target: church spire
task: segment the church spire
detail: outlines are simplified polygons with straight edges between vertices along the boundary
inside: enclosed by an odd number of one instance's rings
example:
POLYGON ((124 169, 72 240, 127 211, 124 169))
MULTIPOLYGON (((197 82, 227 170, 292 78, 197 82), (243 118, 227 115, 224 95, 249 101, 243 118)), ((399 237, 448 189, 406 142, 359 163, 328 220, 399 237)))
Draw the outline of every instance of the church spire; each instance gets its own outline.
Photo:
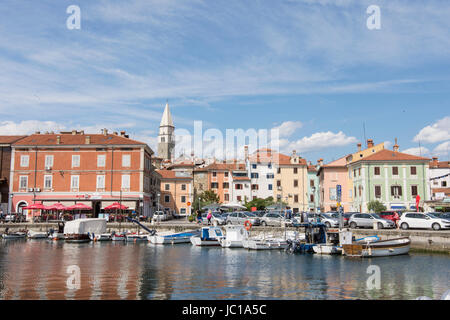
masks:
POLYGON ((162 118, 160 123, 160 127, 167 126, 169 126, 174 127, 174 126, 172 118, 170 111, 168 102, 166 102, 166 104, 162 118))
POLYGON ((166 104, 160 124, 159 130, 158 141, 158 156, 165 160, 171 160, 174 155, 175 142, 174 129, 175 129, 170 111, 168 102, 166 100, 166 104))

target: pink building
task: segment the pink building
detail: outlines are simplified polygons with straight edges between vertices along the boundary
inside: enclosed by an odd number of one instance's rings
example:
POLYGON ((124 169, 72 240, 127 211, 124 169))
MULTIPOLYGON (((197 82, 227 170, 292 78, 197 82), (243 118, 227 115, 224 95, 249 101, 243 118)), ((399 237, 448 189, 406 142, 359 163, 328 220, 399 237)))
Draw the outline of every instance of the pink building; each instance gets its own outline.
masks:
POLYGON ((341 206, 343 206, 345 212, 351 211, 352 203, 352 197, 349 187, 349 180, 346 156, 324 165, 323 164, 323 159, 319 160, 320 167, 317 174, 319 177, 319 192, 320 202, 319 204, 322 212, 333 211, 337 211, 337 197, 336 186, 341 184, 341 206))

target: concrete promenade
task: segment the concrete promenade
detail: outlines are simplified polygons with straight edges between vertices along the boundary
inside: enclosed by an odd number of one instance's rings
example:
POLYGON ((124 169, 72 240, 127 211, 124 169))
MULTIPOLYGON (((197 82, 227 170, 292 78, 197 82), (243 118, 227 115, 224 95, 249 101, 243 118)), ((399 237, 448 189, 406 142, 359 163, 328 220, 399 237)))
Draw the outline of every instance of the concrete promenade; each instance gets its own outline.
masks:
MULTIPOLYGON (((443 230, 439 231, 429 230, 407 230, 385 229, 381 230, 365 229, 352 229, 353 235, 357 238, 373 235, 377 235, 384 239, 388 239, 402 237, 411 237, 411 249, 427 252, 440 252, 450 254, 450 230, 443 230)), ((144 225, 151 229, 155 229, 158 231, 166 231, 179 232, 197 229, 203 225, 178 219, 158 223, 153 225, 150 223, 144 223, 144 225)), ((23 229, 38 231, 47 231, 52 228, 57 230, 57 222, 52 223, 4 223, 0 224, 0 233, 3 233, 7 227, 11 231, 23 229)), ((284 236, 285 231, 296 231, 303 232, 303 228, 265 227, 258 227, 254 226, 251 230, 251 235, 270 234, 277 236, 284 236)), ((126 231, 135 232, 139 230, 145 231, 136 224, 125 222, 123 223, 113 222, 107 224, 107 232, 116 231, 126 231)))

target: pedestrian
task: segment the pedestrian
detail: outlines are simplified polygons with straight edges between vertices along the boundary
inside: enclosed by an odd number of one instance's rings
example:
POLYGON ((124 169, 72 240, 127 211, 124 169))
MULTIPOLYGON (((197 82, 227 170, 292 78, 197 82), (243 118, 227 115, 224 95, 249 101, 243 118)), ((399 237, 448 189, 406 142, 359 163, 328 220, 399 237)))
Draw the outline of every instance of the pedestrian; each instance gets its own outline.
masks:
POLYGON ((400 218, 397 212, 394 212, 394 214, 393 219, 396 225, 396 228, 399 229, 399 225, 398 222, 400 219, 400 218))
POLYGON ((211 224, 212 212, 210 209, 208 212, 207 218, 208 222, 208 226, 209 225, 211 224))
POLYGON ((197 223, 200 224, 202 221, 202 216, 200 211, 198 210, 196 210, 197 223))

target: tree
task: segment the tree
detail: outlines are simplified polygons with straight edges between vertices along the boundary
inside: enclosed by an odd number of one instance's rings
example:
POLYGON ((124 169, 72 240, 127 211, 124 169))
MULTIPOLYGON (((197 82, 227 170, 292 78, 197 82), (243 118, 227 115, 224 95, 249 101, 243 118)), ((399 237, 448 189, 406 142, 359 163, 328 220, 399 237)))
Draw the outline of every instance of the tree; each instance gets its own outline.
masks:
POLYGON ((249 202, 245 201, 244 205, 248 211, 251 211, 252 206, 257 208, 257 210, 263 210, 267 207, 275 203, 273 199, 273 197, 269 197, 265 199, 261 198, 258 198, 254 199, 249 202))
POLYGON ((195 210, 199 210, 204 206, 214 203, 219 203, 220 199, 218 195, 212 190, 206 190, 196 197, 193 204, 193 208, 195 208, 195 210), (200 197, 200 202, 199 200, 200 197))
POLYGON ((369 202, 367 206, 368 210, 375 213, 379 213, 386 210, 386 206, 384 204, 377 200, 373 200, 369 202))

